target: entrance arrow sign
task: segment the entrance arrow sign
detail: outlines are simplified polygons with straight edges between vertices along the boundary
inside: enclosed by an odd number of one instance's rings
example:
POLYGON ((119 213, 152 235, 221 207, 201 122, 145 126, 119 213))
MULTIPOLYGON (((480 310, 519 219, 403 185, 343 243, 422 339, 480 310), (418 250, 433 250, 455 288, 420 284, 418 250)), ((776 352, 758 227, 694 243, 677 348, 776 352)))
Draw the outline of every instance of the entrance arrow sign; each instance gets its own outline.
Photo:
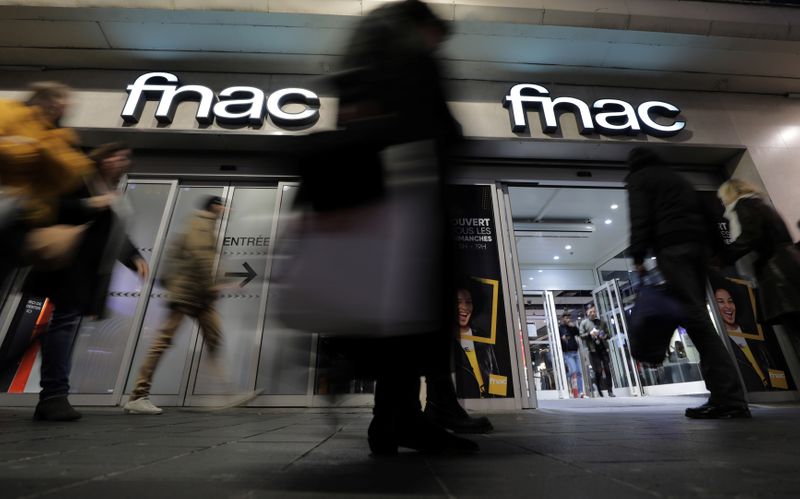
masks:
POLYGON ((246 261, 243 266, 247 272, 226 272, 225 275, 227 277, 244 277, 245 279, 240 283, 239 287, 243 287, 248 284, 251 280, 257 276, 256 272, 252 268, 246 261))

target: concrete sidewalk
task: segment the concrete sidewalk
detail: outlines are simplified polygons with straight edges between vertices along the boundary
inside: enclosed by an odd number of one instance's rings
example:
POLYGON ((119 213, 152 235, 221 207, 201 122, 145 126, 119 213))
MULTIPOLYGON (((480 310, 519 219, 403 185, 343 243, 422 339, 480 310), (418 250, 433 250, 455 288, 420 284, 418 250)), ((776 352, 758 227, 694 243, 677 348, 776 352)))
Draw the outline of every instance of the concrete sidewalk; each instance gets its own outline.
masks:
POLYGON ((683 407, 699 404, 703 399, 684 397, 637 399, 586 399, 544 403, 538 410, 491 415, 496 431, 490 435, 476 437, 483 451, 475 456, 431 457, 405 452, 394 458, 371 458, 365 438, 371 414, 366 410, 270 409, 240 409, 216 413, 201 413, 169 408, 162 416, 129 416, 117 408, 85 408, 83 421, 59 424, 31 422, 32 409, 0 409, 0 498, 18 497, 174 499, 178 498, 339 497, 444 497, 631 498, 800 497, 800 405, 755 405, 752 420, 697 421, 684 418, 683 407))

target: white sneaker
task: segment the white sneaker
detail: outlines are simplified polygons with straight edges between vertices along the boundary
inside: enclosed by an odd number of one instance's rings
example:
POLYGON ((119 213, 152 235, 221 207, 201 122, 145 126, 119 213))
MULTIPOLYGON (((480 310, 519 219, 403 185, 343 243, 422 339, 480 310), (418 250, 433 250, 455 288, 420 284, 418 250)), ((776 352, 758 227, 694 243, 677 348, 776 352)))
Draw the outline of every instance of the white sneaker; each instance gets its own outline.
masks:
POLYGON ((152 403, 147 397, 133 400, 129 400, 123 407, 125 413, 132 414, 155 415, 161 414, 163 410, 152 403))

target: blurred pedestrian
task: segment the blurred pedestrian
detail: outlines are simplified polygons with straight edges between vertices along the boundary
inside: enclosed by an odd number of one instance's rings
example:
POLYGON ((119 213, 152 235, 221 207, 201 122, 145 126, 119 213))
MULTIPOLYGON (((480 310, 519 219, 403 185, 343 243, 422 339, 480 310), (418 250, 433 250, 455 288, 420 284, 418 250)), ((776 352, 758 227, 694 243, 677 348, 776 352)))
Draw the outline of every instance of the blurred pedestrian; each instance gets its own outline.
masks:
POLYGON ((59 82, 38 82, 30 85, 30 95, 24 103, 10 100, 0 100, 0 192, 3 199, 3 220, 0 226, 0 286, 5 280, 11 271, 22 263, 26 235, 31 228, 44 227, 57 222, 59 197, 81 187, 85 178, 95 173, 92 163, 78 148, 78 136, 73 130, 62 127, 61 121, 69 106, 70 88, 59 82))
POLYGON ((221 288, 215 283, 214 264, 216 258, 217 236, 217 223, 225 211, 221 198, 209 195, 194 214, 185 233, 178 236, 169 249, 166 265, 167 271, 163 278, 168 295, 168 315, 158 332, 139 371, 134 389, 129 400, 123 407, 125 413, 151 415, 162 414, 162 409, 154 405, 149 398, 153 375, 163 354, 172 343, 173 337, 186 315, 198 321, 216 375, 223 379, 220 355, 222 339, 220 317, 214 306, 221 288))
POLYGON ((40 399, 33 417, 38 420, 63 421, 80 419, 81 415, 68 402, 71 348, 82 316, 104 317, 113 263, 118 260, 145 280, 149 276, 147 263, 125 235, 124 224, 114 207, 120 203, 116 190, 117 183, 130 166, 130 149, 122 143, 103 145, 91 153, 96 173, 86 179, 76 190, 59 198, 54 221, 59 224, 86 225, 74 256, 66 266, 55 270, 33 269, 26 280, 22 291, 34 296, 47 297, 53 305, 53 314, 47 329, 40 337, 42 361, 40 399))
MULTIPOLYGON (((339 92, 339 125, 345 129, 361 131, 376 148, 422 141, 433 143, 433 170, 425 174, 439 179, 430 215, 426 221, 434 226, 439 239, 425 242, 441 270, 435 275, 428 276, 431 284, 426 291, 435 290, 436 309, 441 311, 438 329, 421 334, 380 340, 371 355, 378 357, 374 417, 368 431, 370 448, 376 454, 395 453, 399 446, 427 452, 473 452, 479 448, 476 443, 454 436, 423 414, 419 403, 420 375, 426 376, 431 410, 441 409, 441 422, 461 431, 489 431, 488 420, 475 422, 457 403, 451 377, 452 335, 452 318, 456 315, 452 288, 453 272, 444 265, 449 232, 444 207, 445 158, 449 147, 460 138, 460 127, 447 108, 438 62, 434 53, 449 34, 448 26, 432 12, 426 4, 417 0, 404 0, 386 4, 371 11, 358 25, 344 55, 344 70, 335 81, 339 92)), ((361 162, 373 166, 362 174, 368 183, 358 187, 375 197, 384 193, 384 174, 379 163, 361 162)))
POLYGON ((683 325, 701 356, 701 370, 710 396, 706 404, 685 410, 686 417, 704 419, 750 417, 750 412, 732 360, 711 321, 706 306, 706 292, 711 243, 707 230, 709 223, 703 215, 704 211, 699 197, 689 182, 661 162, 659 157, 648 148, 635 148, 628 157, 629 174, 627 178, 630 218, 630 251, 637 269, 642 276, 648 273, 643 263, 648 251, 653 251, 668 288, 685 308, 686 319, 683 325))
POLYGON ((717 195, 725 206, 725 217, 728 218, 732 242, 726 246, 720 257, 727 263, 732 264, 748 253, 755 253, 754 269, 760 300, 761 319, 770 324, 780 324, 793 336, 800 339, 800 252, 794 245, 786 225, 775 209, 764 201, 761 191, 749 182, 739 179, 731 179, 721 185, 717 195))

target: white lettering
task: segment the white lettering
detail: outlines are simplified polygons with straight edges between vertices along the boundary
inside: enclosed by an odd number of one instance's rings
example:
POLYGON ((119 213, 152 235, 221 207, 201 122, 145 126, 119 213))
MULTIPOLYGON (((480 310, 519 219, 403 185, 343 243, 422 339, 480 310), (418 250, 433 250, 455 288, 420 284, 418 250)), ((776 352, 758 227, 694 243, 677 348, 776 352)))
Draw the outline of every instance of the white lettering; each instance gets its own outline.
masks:
POLYGON ((319 114, 318 109, 320 105, 319 99, 314 93, 304 89, 298 88, 287 88, 273 92, 267 100, 267 110, 270 116, 277 125, 282 126, 301 126, 310 124, 317 121, 319 114), (284 105, 291 102, 299 102, 306 105, 306 109, 298 113, 288 113, 282 110, 284 105))
POLYGON ((636 134, 643 130, 649 134, 657 136, 672 136, 681 131, 686 125, 685 121, 675 120, 668 124, 661 124, 655 121, 653 114, 668 118, 674 118, 680 113, 680 109, 669 103, 657 101, 651 101, 640 104, 636 110, 627 102, 615 99, 600 99, 594 102, 591 108, 583 101, 574 97, 560 97, 553 99, 546 88, 535 84, 515 84, 503 100, 504 107, 508 108, 513 132, 520 133, 528 130, 527 110, 531 108, 538 110, 543 133, 556 133, 559 128, 557 109, 567 107, 575 114, 580 134, 590 134, 597 130, 601 133, 613 135, 623 133, 636 134))
POLYGON ((132 85, 127 85, 128 97, 122 111, 121 116, 126 123, 139 123, 146 100, 159 100, 154 117, 161 123, 172 123, 179 102, 186 100, 198 101, 198 108, 195 116, 199 123, 208 124, 213 122, 216 117, 220 123, 262 125, 267 113, 278 127, 296 127, 313 125, 319 118, 320 99, 314 92, 300 88, 292 88, 277 90, 267 98, 263 91, 254 87, 240 86, 229 87, 219 92, 219 102, 213 91, 207 87, 198 85, 189 85, 179 86, 178 77, 172 73, 154 72, 140 75, 132 85), (296 103, 306 106, 301 112, 291 113, 284 110, 284 106, 291 103, 296 103), (154 79, 158 83, 151 83, 154 79))
POLYGON ((676 116, 680 113, 680 109, 668 103, 656 101, 650 101, 642 104, 638 107, 638 114, 643 126, 650 134, 658 136, 669 136, 674 135, 684 128, 686 124, 685 121, 676 120, 670 125, 661 125, 656 122, 650 117, 650 113, 658 109, 663 109, 660 113, 663 116, 671 118, 676 116))
POLYGON ((595 114, 595 120, 599 129, 607 134, 624 133, 629 132, 638 133, 641 129, 637 119, 636 113, 632 105, 624 101, 612 99, 603 99, 596 101, 593 105, 593 109, 598 110, 606 110, 610 107, 615 106, 622 109, 619 111, 609 111, 595 114))
POLYGON ((227 88, 219 93, 220 101, 214 107, 213 111, 219 121, 225 123, 241 123, 244 119, 255 125, 260 125, 263 121, 266 110, 265 105, 265 96, 263 91, 253 87, 239 86, 227 88), (229 97, 243 96, 242 94, 249 94, 249 98, 245 98, 225 100, 222 100, 229 97))

